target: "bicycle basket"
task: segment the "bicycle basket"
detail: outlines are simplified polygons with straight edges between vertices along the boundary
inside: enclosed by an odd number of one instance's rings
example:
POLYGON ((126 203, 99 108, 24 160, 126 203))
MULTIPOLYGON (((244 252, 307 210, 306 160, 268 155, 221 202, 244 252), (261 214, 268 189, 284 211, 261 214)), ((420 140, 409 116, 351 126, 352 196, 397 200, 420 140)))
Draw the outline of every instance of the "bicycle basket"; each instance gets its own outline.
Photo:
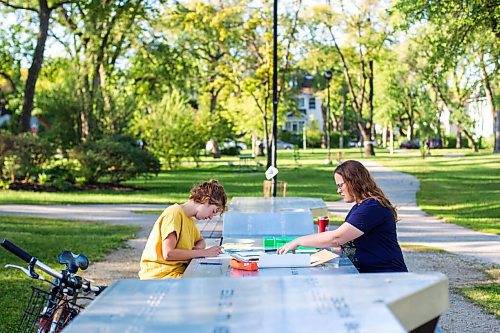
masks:
MULTIPOLYGON (((52 309, 42 316, 43 309, 48 303, 50 293, 41 289, 31 286, 32 292, 30 299, 22 315, 21 321, 18 327, 17 333, 47 332, 50 328, 53 312, 57 306, 52 309)), ((58 332, 72 320, 79 312, 82 307, 78 305, 71 304, 70 302, 59 302, 62 300, 58 297, 52 300, 60 306, 64 306, 64 310, 59 321, 58 327, 56 328, 56 332, 58 332)))

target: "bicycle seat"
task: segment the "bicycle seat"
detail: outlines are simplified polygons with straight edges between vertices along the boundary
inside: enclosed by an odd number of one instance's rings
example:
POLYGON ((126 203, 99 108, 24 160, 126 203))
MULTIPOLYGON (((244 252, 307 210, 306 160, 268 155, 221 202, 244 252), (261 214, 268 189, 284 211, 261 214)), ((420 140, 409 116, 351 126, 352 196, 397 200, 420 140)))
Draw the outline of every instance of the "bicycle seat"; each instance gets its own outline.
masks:
POLYGON ((88 258, 85 255, 81 254, 77 254, 79 255, 74 254, 70 251, 67 250, 62 252, 58 255, 58 260, 60 264, 65 264, 67 268, 68 271, 72 273, 76 273, 79 269, 84 270, 88 268, 89 262, 88 258))

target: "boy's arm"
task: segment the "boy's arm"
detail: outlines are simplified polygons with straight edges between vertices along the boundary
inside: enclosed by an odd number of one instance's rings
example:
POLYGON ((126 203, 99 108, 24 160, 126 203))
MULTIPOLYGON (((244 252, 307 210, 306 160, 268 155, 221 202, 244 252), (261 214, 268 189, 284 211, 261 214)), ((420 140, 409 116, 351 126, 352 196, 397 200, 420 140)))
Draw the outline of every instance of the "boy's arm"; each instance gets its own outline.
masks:
POLYGON ((190 250, 178 249, 176 248, 177 240, 176 232, 172 232, 163 240, 162 245, 162 252, 164 260, 187 260, 200 257, 216 256, 222 253, 222 246, 215 246, 205 249, 194 249, 190 250))
POLYGON ((203 237, 201 236, 199 240, 195 242, 193 249, 194 250, 201 249, 205 249, 206 247, 206 243, 203 237))

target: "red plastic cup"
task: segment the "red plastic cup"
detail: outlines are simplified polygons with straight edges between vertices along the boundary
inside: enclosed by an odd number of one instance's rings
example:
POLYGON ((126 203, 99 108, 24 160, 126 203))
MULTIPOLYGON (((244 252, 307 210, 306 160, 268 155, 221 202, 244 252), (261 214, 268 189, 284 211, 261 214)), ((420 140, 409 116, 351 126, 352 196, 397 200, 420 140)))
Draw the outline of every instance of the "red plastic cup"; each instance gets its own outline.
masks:
POLYGON ((328 226, 329 222, 329 218, 328 216, 324 216, 322 217, 318 217, 318 231, 319 233, 327 231, 328 226))

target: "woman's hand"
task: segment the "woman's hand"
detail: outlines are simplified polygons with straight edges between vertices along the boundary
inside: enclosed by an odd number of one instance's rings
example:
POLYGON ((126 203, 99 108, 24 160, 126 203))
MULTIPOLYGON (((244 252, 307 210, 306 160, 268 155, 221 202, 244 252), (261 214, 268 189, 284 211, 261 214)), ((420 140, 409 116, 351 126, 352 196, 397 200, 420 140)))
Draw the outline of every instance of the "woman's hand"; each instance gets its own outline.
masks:
POLYGON ((277 249, 277 254, 281 255, 291 251, 294 252, 295 250, 299 245, 293 241, 288 243, 287 243, 283 246, 277 249))
POLYGON ((213 246, 205 249, 203 250, 204 252, 204 257, 218 256, 219 254, 223 253, 222 250, 222 246, 220 246, 216 245, 218 246, 213 246))

